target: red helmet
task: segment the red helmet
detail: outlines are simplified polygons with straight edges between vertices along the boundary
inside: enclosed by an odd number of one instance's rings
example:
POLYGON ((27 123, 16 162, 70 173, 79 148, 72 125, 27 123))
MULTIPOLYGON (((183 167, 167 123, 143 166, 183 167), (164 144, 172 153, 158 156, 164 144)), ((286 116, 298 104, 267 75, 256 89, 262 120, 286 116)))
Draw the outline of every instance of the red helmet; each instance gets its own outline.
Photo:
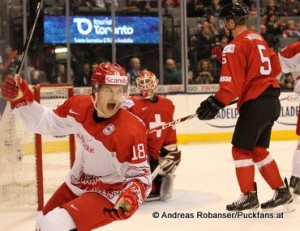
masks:
POLYGON ((142 70, 138 75, 136 79, 136 84, 140 91, 143 97, 143 98, 148 99, 153 97, 154 91, 157 87, 158 83, 157 76, 156 78, 155 74, 150 71, 146 70, 142 70))
POLYGON ((128 77, 124 68, 119 65, 115 63, 105 62, 99 63, 92 75, 91 81, 92 81, 93 90, 98 90, 101 85, 105 84, 116 85, 120 85, 127 86, 128 84, 128 77))

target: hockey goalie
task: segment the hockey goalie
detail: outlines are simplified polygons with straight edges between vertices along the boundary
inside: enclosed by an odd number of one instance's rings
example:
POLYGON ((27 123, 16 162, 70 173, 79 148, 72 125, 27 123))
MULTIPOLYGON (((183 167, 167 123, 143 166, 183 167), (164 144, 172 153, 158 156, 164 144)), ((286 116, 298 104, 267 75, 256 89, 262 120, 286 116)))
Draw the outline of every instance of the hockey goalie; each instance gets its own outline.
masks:
MULTIPOLYGON (((181 151, 178 149, 177 144, 176 131, 174 126, 173 126, 148 134, 147 139, 147 152, 153 179, 152 190, 147 200, 147 201, 156 200, 166 200, 171 198, 174 184, 175 172, 181 160, 181 151)), ((134 114, 143 120, 146 126, 147 130, 161 125, 168 122, 173 121, 173 116, 175 108, 172 101, 161 95, 156 94, 155 91, 158 86, 158 80, 155 74, 147 70, 142 70, 136 78, 136 85, 140 92, 141 95, 133 96, 126 101, 124 105, 126 107, 134 114)))

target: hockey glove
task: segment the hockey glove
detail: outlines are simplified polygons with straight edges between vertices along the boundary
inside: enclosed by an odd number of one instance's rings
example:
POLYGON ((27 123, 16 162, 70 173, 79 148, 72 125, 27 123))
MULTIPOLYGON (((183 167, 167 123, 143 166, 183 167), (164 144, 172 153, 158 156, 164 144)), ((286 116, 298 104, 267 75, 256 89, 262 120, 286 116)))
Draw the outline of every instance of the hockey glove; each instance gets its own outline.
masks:
POLYGON ((17 108, 24 105, 27 105, 28 102, 33 102, 34 98, 33 94, 29 88, 27 82, 20 77, 22 76, 17 75, 17 81, 15 81, 13 76, 12 75, 8 75, 5 80, 3 84, 1 89, 1 93, 4 99, 10 102, 11 106, 12 109, 17 108))
POLYGON ((177 149, 177 146, 175 145, 170 145, 162 148, 158 162, 159 162, 160 170, 159 174, 161 175, 165 175, 169 173, 174 173, 179 164, 181 160, 181 151, 177 149))
POLYGON ((224 108, 224 105, 220 102, 213 96, 209 96, 207 99, 202 102, 196 111, 198 119, 203 120, 209 120, 214 118, 218 113, 220 109, 224 108))
POLYGON ((133 215, 135 213, 139 206, 137 192, 141 190, 140 189, 139 185, 135 182, 130 182, 122 192, 115 205, 112 209, 104 208, 104 212, 108 215, 107 216, 114 220, 123 220, 127 219, 133 215))

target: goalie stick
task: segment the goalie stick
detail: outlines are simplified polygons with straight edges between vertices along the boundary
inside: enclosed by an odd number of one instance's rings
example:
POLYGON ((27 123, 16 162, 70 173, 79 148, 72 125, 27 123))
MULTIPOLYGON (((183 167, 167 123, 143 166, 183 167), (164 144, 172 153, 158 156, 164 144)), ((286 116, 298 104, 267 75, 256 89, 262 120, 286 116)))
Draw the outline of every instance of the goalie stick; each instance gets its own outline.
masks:
POLYGON ((32 26, 27 37, 24 45, 23 50, 20 56, 19 57, 16 68, 16 72, 14 76, 14 77, 16 81, 17 74, 18 76, 21 72, 22 68, 24 64, 24 60, 28 52, 29 47, 32 39, 39 16, 43 6, 44 0, 41 0, 38 4, 36 10, 36 14, 33 25, 32 26))
POLYGON ((152 180, 154 180, 159 173, 161 169, 160 165, 158 163, 158 165, 155 169, 151 174, 152 180))

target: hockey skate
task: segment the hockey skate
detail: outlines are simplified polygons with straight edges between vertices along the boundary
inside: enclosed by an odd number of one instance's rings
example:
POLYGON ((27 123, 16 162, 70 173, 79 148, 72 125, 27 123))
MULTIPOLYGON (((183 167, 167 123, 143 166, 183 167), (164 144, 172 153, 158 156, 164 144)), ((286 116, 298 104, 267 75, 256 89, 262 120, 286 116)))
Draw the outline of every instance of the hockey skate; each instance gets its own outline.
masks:
POLYGON ((290 185, 289 186, 294 189, 295 189, 297 184, 300 184, 300 178, 292 175, 290 179, 290 185))
POLYGON ((293 192, 295 197, 300 197, 300 178, 295 176, 291 176, 290 183, 290 187, 292 188, 292 192, 293 192))
POLYGON ((294 208, 292 204, 293 200, 293 198, 289 190, 287 179, 285 178, 284 180, 285 186, 284 188, 280 188, 276 189, 272 199, 266 202, 261 204, 261 207, 263 211, 273 211, 278 210, 275 212, 290 212, 294 211, 294 208))
POLYGON ((229 211, 240 211, 247 210, 252 211, 250 210, 255 210, 259 207, 259 203, 256 191, 254 191, 244 194, 241 195, 240 199, 233 203, 226 206, 226 209, 229 211))

